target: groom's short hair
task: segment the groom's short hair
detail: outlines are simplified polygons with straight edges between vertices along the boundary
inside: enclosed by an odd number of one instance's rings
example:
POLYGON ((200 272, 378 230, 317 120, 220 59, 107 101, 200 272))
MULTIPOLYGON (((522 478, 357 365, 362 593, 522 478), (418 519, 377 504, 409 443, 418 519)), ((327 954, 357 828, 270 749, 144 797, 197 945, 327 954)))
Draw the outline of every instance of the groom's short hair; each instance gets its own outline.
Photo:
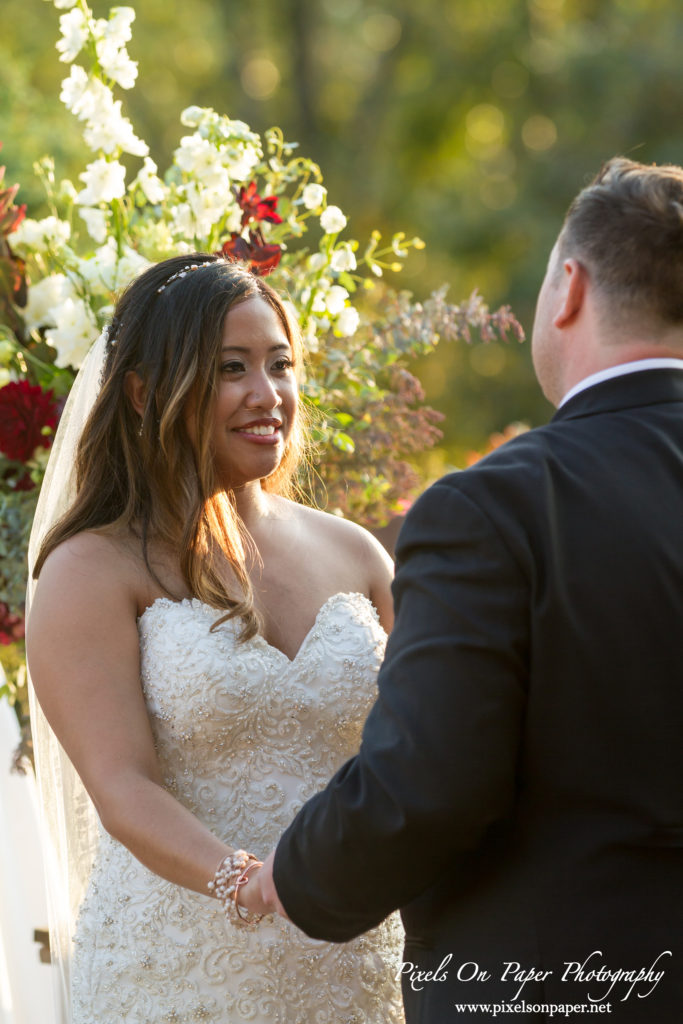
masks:
POLYGON ((559 239, 559 253, 562 258, 573 256, 585 265, 592 279, 605 297, 610 314, 622 319, 621 313, 640 319, 660 321, 664 325, 683 325, 683 168, 673 165, 646 165, 616 156, 605 164, 595 178, 571 203, 559 239))

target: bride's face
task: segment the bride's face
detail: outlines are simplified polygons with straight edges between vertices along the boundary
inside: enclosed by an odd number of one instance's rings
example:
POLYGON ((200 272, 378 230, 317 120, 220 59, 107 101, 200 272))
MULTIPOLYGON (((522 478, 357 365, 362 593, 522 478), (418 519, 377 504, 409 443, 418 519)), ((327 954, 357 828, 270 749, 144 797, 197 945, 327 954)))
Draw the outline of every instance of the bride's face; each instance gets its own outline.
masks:
POLYGON ((211 435, 217 473, 223 487, 235 489, 270 475, 279 465, 294 424, 297 410, 297 386, 290 343, 277 313, 265 299, 253 296, 232 307, 224 322, 216 400, 211 435))

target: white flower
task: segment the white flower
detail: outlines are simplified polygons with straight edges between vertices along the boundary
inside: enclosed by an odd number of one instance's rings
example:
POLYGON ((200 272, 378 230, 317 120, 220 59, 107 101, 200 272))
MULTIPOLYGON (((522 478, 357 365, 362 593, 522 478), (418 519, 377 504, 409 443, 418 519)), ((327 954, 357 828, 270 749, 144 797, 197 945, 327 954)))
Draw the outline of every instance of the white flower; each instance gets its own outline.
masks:
POLYGON ((60 198, 68 202, 72 203, 76 200, 77 194, 76 188, 69 179, 62 179, 59 186, 59 190, 58 194, 60 198))
POLYGON ((397 256, 401 258, 405 258, 408 254, 407 249, 401 245, 403 234, 393 236, 391 245, 392 249, 397 256))
POLYGON ((138 156, 146 156, 149 151, 147 144, 138 139, 128 118, 124 117, 121 112, 121 101, 116 101, 112 105, 105 119, 89 120, 84 133, 84 138, 87 144, 95 151, 100 150, 110 155, 119 150, 138 156))
POLYGON ((309 183, 304 188, 302 192, 302 200, 305 207, 309 210, 318 209, 322 204, 325 198, 327 191, 323 186, 315 183, 309 183))
POLYGON ((26 249, 35 249, 42 246, 43 234, 39 222, 29 218, 25 218, 18 227, 12 234, 12 248, 19 252, 23 253, 26 249))
POLYGON ((133 89, 138 72, 138 63, 130 59, 124 48, 119 48, 115 41, 106 37, 96 42, 97 56, 106 75, 118 83, 123 89, 133 89))
POLYGON ((334 317, 341 312, 344 307, 345 301, 349 295, 347 289, 339 285, 333 285, 326 294, 325 299, 326 310, 334 317))
POLYGON ((139 184, 147 200, 153 204, 161 203, 168 195, 168 189, 157 175, 157 165, 151 158, 145 157, 144 163, 133 184, 139 184))
POLYGON ((110 203, 113 199, 122 197, 125 193, 125 167, 117 161, 108 161, 101 157, 87 166, 86 171, 81 173, 79 177, 84 183, 86 187, 79 193, 78 200, 81 205, 96 205, 101 202, 110 203))
POLYGON ((70 111, 76 113, 76 108, 89 83, 89 79, 84 69, 78 65, 71 65, 69 77, 65 79, 61 82, 62 87, 60 95, 60 99, 70 111))
POLYGON ((86 285, 89 292, 93 294, 106 295, 123 287, 150 265, 148 260, 126 245, 119 259, 114 239, 109 238, 106 243, 98 249, 91 258, 79 260, 78 273, 86 285))
POLYGON ((214 126, 219 135, 225 139, 251 145, 260 150, 260 137, 250 129, 249 125, 240 120, 233 120, 225 116, 221 117, 215 113, 216 112, 209 108, 204 111, 204 121, 209 126, 214 126))
POLYGON ((10 372, 6 367, 2 366, 0 369, 0 387, 3 387, 12 380, 12 376, 10 372))
POLYGON ((237 203, 234 203, 227 216, 226 225, 225 229, 228 233, 235 232, 239 232, 241 227, 242 211, 237 203))
POLYGON ((243 181, 250 179, 253 171, 260 161, 261 155, 258 149, 250 143, 240 142, 233 146, 221 147, 221 152, 227 161, 229 174, 232 179, 243 181))
POLYGON ((181 138, 179 147, 173 152, 176 165, 207 187, 229 190, 229 177, 215 146, 207 140, 196 134, 181 138))
POLYGON ((191 237, 201 234, 198 227, 197 220, 190 205, 186 203, 175 205, 171 227, 173 233, 182 237, 191 237))
POLYGON ((107 295, 114 290, 116 275, 117 254, 115 240, 111 238, 96 251, 93 256, 86 259, 78 260, 78 273, 86 286, 88 292, 95 295, 107 295))
MULTIPOLYGON (((318 286, 313 294, 313 298, 310 304, 311 312, 317 314, 324 314, 327 312, 326 299, 326 294, 329 286, 327 281, 323 280, 318 282, 318 286)), ((310 289, 305 289, 301 296, 302 304, 308 305, 311 295, 310 289)))
POLYGON ((60 246, 65 244, 69 241, 71 233, 71 228, 69 223, 53 216, 49 216, 41 221, 46 242, 54 246, 60 246))
POLYGON ((173 236, 169 225, 159 219, 142 219, 137 230, 137 244, 140 252, 154 261, 158 261, 173 253, 179 254, 178 242, 174 245, 173 236))
POLYGON ((360 323, 360 317, 358 311, 352 306, 346 306, 341 312, 337 318, 336 323, 336 328, 339 334, 343 337, 350 337, 355 333, 360 323))
POLYGON ((77 2, 77 0, 53 0, 55 8, 60 9, 69 9, 73 7, 77 2))
POLYGON ((45 341, 57 350, 55 364, 62 368, 70 366, 78 369, 99 332, 89 307, 78 297, 67 299, 53 310, 55 327, 45 332, 45 341))
POLYGON ((79 211, 81 217, 84 221, 89 235, 96 242, 101 244, 105 241, 107 234, 107 220, 105 212, 97 208, 82 207, 79 211))
POLYGON ((90 78, 80 66, 71 66, 69 78, 63 80, 60 98, 70 111, 81 120, 106 120, 114 104, 113 94, 109 88, 97 78, 90 78))
POLYGON ((319 351, 319 345, 316 330, 316 325, 311 318, 308 322, 303 335, 304 346, 308 352, 315 353, 319 351))
POLYGON ((179 192, 187 201, 177 205, 173 211, 172 231, 184 238, 207 238, 212 228, 232 207, 234 201, 229 189, 200 187, 197 182, 193 181, 179 188, 179 192))
POLYGON ((303 223, 299 222, 297 219, 296 212, 292 212, 286 222, 294 238, 295 237, 301 237, 306 229, 303 223))
POLYGON ((136 277, 150 266, 150 262, 133 249, 125 245, 122 256, 116 267, 115 286, 114 290, 118 290, 126 286, 136 277))
POLYGON ((56 48, 61 53, 60 60, 64 62, 72 62, 83 47, 88 37, 89 32, 87 19, 84 13, 79 9, 73 9, 60 17, 59 22, 62 38, 57 41, 56 48))
POLYGON ((321 225, 326 234, 335 234, 341 231, 347 225, 347 220, 339 207, 335 206, 328 206, 321 215, 320 220, 321 225))
POLYGON ((181 124, 186 127, 196 127, 201 123, 204 114, 204 110, 198 106, 194 105, 184 109, 181 113, 180 118, 181 124))
POLYGON ((132 37, 131 25, 137 15, 133 7, 112 7, 110 13, 110 17, 105 29, 105 38, 117 47, 123 47, 132 37))
POLYGON ((49 216, 40 221, 25 219, 12 234, 12 247, 23 253, 28 249, 36 251, 42 251, 47 248, 58 248, 66 244, 70 237, 70 224, 53 216, 49 216))
POLYGON ((326 255, 320 252, 316 252, 311 255, 308 260, 309 268, 315 273, 324 268, 327 264, 327 259, 326 255))
POLYGON ((221 119, 217 113, 211 108, 200 108, 201 112, 197 127, 198 132, 202 138, 209 138, 213 132, 225 137, 226 133, 225 130, 221 130, 221 119))
POLYGON ((355 270, 357 266, 356 258, 351 248, 348 244, 344 244, 335 250, 332 256, 331 262, 331 266, 333 270, 339 273, 348 271, 355 270))
POLYGON ((29 331, 42 326, 55 326, 53 311, 69 297, 75 297, 75 291, 70 280, 62 273, 49 275, 29 287, 27 301, 23 314, 26 326, 29 331))

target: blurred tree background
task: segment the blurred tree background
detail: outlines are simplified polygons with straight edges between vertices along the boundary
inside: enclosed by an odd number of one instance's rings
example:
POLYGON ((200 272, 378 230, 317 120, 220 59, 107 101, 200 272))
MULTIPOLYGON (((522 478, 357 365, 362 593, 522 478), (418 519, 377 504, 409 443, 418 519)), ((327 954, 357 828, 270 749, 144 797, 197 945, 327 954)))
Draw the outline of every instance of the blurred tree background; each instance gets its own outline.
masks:
MULTIPOLYGON (((124 108, 162 171, 182 134, 178 113, 194 103, 246 121, 258 132, 276 124, 322 167, 330 199, 351 217, 351 234, 362 239, 375 225, 388 233, 401 229, 425 238, 427 250, 411 255, 400 282, 420 298, 447 281, 451 300, 463 299, 477 286, 492 307, 508 302, 530 334, 535 298, 549 252, 570 199, 607 158, 618 153, 643 161, 683 163, 683 14, 680 0, 419 0, 174 0, 137 0, 131 56, 140 62, 138 84, 124 99, 124 108)), ((78 124, 58 100, 60 81, 68 73, 54 49, 59 11, 43 0, 2 0, 3 31, 0 40, 0 128, 7 183, 18 181, 32 217, 44 213, 41 186, 32 174, 33 161, 45 154, 54 155, 58 175, 75 178, 86 162, 78 124)), ((446 413, 443 444, 421 467, 428 478, 464 461, 468 449, 482 447, 488 435, 515 420, 542 424, 552 412, 534 382, 528 345, 445 345, 416 368, 432 405, 446 413)), ((110 4, 94 1, 95 15, 105 15, 110 4)))

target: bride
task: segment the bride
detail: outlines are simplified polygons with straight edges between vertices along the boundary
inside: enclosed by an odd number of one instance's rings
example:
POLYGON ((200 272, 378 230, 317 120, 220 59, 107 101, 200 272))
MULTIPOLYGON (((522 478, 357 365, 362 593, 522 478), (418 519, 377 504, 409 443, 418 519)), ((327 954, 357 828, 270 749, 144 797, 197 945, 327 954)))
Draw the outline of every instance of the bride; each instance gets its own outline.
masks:
MULTIPOLYGON (((302 370, 302 339, 283 302, 264 281, 219 257, 195 253, 158 263, 133 282, 118 302, 113 320, 80 373, 92 382, 84 401, 72 485, 64 468, 52 467, 49 489, 59 495, 34 529, 35 568, 27 641, 30 672, 39 705, 35 707, 38 766, 62 871, 59 887, 69 892, 56 912, 52 954, 63 964, 65 1020, 72 1024, 195 1022, 377 1024, 402 1020, 397 972, 403 935, 394 917, 348 945, 332 945, 309 939, 281 918, 257 918, 244 910, 244 889, 297 810, 358 747, 391 619, 391 560, 362 528, 293 501, 291 480, 304 445, 305 425, 296 382, 302 370), (59 514, 65 489, 71 504, 59 514)), ((53 458, 68 462, 72 453, 57 440, 53 458)), ((63 429, 74 430, 74 409, 63 429)))

